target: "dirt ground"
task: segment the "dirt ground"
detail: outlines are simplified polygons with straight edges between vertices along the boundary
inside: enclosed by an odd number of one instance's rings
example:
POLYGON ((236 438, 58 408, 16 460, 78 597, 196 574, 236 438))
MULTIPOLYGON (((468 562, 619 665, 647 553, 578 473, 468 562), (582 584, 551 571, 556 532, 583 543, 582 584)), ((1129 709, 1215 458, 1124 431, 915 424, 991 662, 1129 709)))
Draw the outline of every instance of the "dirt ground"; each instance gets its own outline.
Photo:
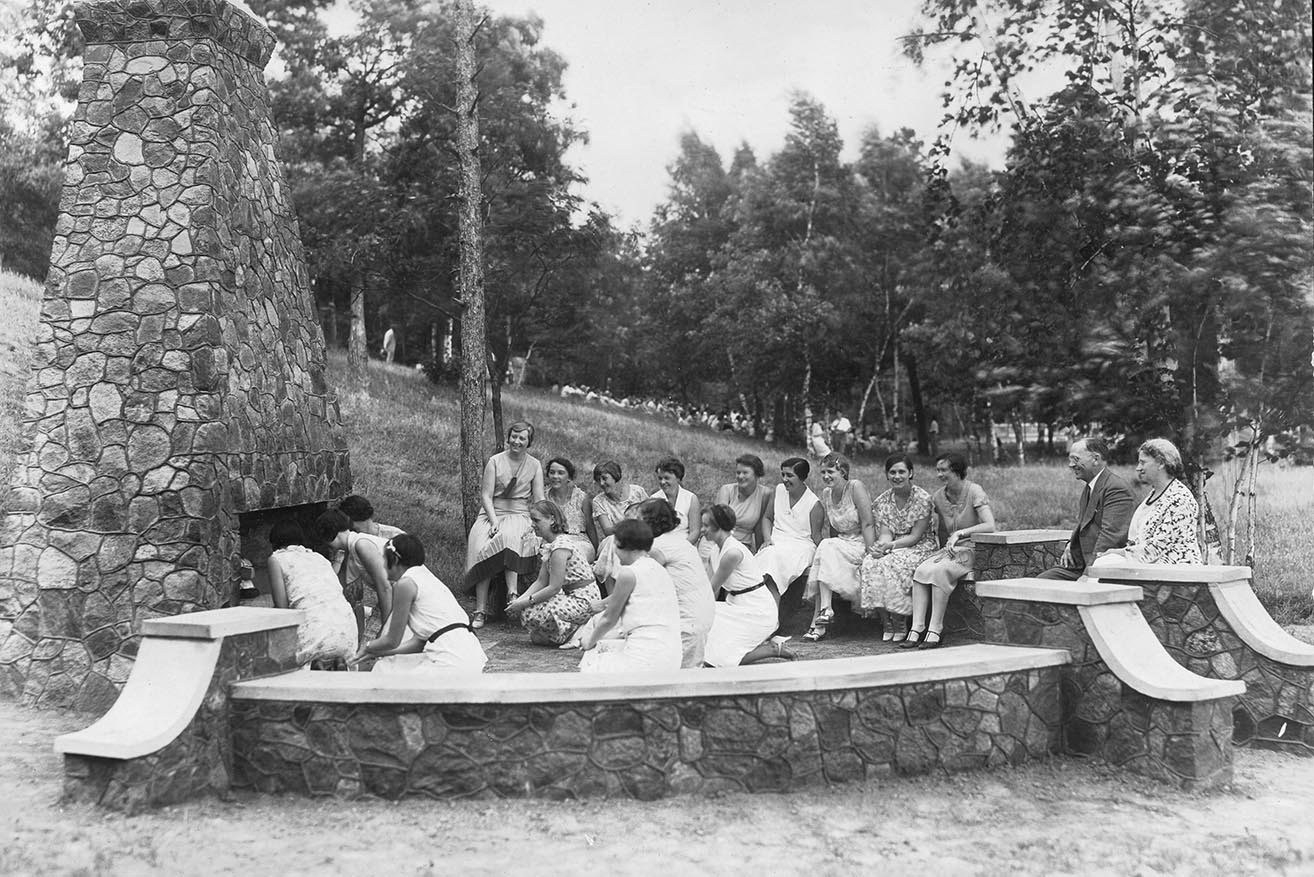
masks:
POLYGON ((1239 752, 1234 784, 1212 793, 1185 793, 1093 764, 1060 758, 1024 769, 890 780, 806 793, 668 799, 654 803, 614 800, 557 803, 541 801, 338 801, 236 795, 229 801, 205 800, 129 818, 83 805, 61 805, 61 760, 50 748, 54 736, 84 727, 94 717, 0 704, 0 874, 164 875, 187 874, 633 874, 1032 874, 1161 875, 1314 873, 1314 760, 1273 752, 1239 752))

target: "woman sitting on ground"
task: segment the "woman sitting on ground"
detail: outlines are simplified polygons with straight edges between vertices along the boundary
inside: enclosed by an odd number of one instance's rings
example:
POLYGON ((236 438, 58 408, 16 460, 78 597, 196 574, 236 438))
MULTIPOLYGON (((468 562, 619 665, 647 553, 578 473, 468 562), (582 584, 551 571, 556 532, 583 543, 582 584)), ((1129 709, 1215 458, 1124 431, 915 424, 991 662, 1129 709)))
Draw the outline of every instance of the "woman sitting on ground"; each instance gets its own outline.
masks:
POLYGON ((588 563, 592 563, 596 556, 597 537, 594 531, 591 500, 587 493, 575 484, 576 468, 571 461, 563 457, 553 457, 546 466, 547 498, 556 504, 562 511, 566 529, 561 536, 578 544, 588 563))
POLYGON ((702 523, 703 536, 714 544, 712 588, 717 591, 724 589, 727 594, 725 601, 715 603, 715 616, 706 641, 705 660, 709 666, 721 667, 751 664, 769 658, 793 659, 793 655, 784 649, 782 644, 770 640, 778 625, 778 607, 758 559, 731 535, 736 525, 733 510, 724 505, 714 505, 704 513, 702 523))
POLYGON ((593 602, 602 599, 585 552, 579 541, 568 537, 566 520, 559 506, 550 499, 534 503, 530 508, 530 516, 536 534, 541 540, 539 573, 535 581, 507 607, 508 614, 519 615, 534 644, 559 646, 569 641, 581 625, 591 619, 593 602))
POLYGON ((470 620, 446 585, 424 566, 425 552, 419 538, 409 534, 402 534, 388 541, 384 551, 389 578, 392 582, 395 612, 379 637, 365 644, 356 656, 356 662, 376 656, 373 672, 386 673, 443 671, 450 672, 482 672, 487 658, 470 625, 470 620))
POLYGON ((626 672, 680 669, 681 649, 679 610, 674 587, 669 575, 648 553, 653 541, 651 528, 642 520, 619 521, 613 532, 617 565, 615 587, 599 617, 584 629, 580 644, 584 652, 579 668, 581 672, 626 672))
POLYGON ((1126 547, 1102 553, 1088 568, 1095 575, 1102 569, 1124 565, 1181 564, 1202 563, 1202 554, 1197 536, 1198 504, 1189 487, 1180 479, 1185 475, 1180 452, 1168 439, 1156 438, 1145 442, 1139 447, 1136 471, 1139 480, 1151 489, 1145 500, 1134 511, 1130 523, 1126 547))
POLYGON ((972 538, 974 534, 995 531, 995 522, 988 498, 981 486, 966 480, 967 462, 960 453, 945 453, 936 458, 936 473, 944 485, 931 496, 938 518, 939 534, 943 547, 920 564, 913 574, 911 628, 900 648, 935 648, 941 645, 945 611, 950 595, 961 579, 973 569, 974 548, 972 538))
POLYGON ((363 637, 365 628, 364 595, 365 583, 369 583, 376 594, 380 625, 386 625, 392 606, 391 587, 384 562, 383 547, 387 541, 384 537, 353 531, 351 520, 341 511, 332 509, 321 514, 315 523, 316 534, 329 550, 335 574, 341 575, 343 593, 356 618, 359 636, 363 637))
POLYGON ((700 502, 694 493, 683 487, 682 482, 686 471, 682 462, 674 457, 667 457, 659 461, 655 468, 659 489, 652 494, 650 498, 664 498, 674 509, 681 521, 685 522, 685 535, 690 544, 697 544, 701 531, 698 523, 701 515, 700 502))
POLYGON ((601 490, 592 499, 592 516, 596 538, 600 540, 594 565, 594 574, 604 593, 610 593, 614 579, 614 570, 618 566, 614 550, 614 528, 624 519, 627 508, 648 498, 646 492, 637 484, 622 482, 622 470, 617 462, 609 460, 594 466, 593 477, 601 490))
POLYGON ((820 463, 823 482, 827 485, 823 490, 820 501, 831 535, 818 544, 810 571, 804 599, 815 599, 814 616, 810 628, 803 636, 804 641, 817 642, 825 636, 827 628, 833 619, 832 596, 836 595, 858 608, 860 591, 859 568, 866 553, 876 542, 869 495, 865 486, 859 479, 849 480, 850 461, 840 453, 830 453, 820 463))
POLYGON ((810 570, 817 544, 821 541, 824 516, 818 498, 806 484, 811 469, 808 461, 794 456, 783 461, 780 470, 781 483, 775 488, 773 499, 766 509, 762 524, 763 543, 757 554, 757 559, 779 597, 783 598, 792 583, 810 570))
POLYGON ((465 586, 475 590, 476 604, 471 623, 475 630, 483 627, 487 619, 487 605, 491 579, 495 574, 504 573, 509 601, 516 599, 520 574, 533 571, 536 548, 524 538, 532 530, 528 512, 529 504, 545 498, 543 466, 528 452, 533 443, 534 427, 526 421, 518 421, 509 426, 505 450, 490 457, 484 468, 481 492, 481 511, 470 531, 467 542, 465 586))
POLYGON ((873 504, 873 514, 878 535, 876 543, 863 560, 860 575, 861 581, 860 612, 867 617, 881 612, 883 619, 883 641, 905 641, 912 605, 911 594, 913 573, 920 564, 936 550, 935 534, 931 526, 932 504, 930 494, 913 483, 913 462, 906 453, 895 453, 884 459, 886 478, 891 486, 877 497, 873 504))
POLYGON ((639 518, 649 525, 654 535, 654 540, 648 554, 664 568, 672 580, 679 608, 683 668, 694 668, 703 666, 705 642, 713 621, 715 601, 710 581, 697 550, 687 541, 675 511, 665 499, 649 499, 637 506, 639 518))
POLYGON ((297 629, 297 663, 303 665, 310 664, 313 669, 341 669, 353 657, 357 649, 358 633, 352 608, 345 598, 338 578, 327 558, 305 546, 305 536, 299 524, 292 520, 280 520, 271 527, 268 538, 273 550, 267 562, 271 595, 274 607, 302 610, 306 616, 297 629))

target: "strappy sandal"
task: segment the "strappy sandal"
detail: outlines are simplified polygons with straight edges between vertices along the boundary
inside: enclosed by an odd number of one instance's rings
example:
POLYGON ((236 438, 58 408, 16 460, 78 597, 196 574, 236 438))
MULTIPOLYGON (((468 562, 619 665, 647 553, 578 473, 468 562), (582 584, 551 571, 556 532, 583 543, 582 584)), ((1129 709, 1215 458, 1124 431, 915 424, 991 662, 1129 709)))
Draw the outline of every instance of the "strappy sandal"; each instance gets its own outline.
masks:
POLYGON ((912 629, 907 632, 906 640, 897 647, 903 649, 915 649, 919 647, 921 639, 925 631, 921 630, 912 629))
POLYGON ((792 661, 796 659, 795 655, 785 649, 783 641, 772 641, 774 657, 785 660, 792 661))
POLYGON ((928 650, 938 648, 943 644, 942 637, 942 632, 936 631, 928 630, 922 642, 918 647, 921 650, 928 650), (934 640, 929 639, 934 636, 934 640))
POLYGON ((818 613, 814 619, 808 631, 803 635, 802 640, 806 642, 817 642, 824 638, 826 634, 827 628, 833 619, 834 615, 833 610, 829 609, 824 609, 818 613))

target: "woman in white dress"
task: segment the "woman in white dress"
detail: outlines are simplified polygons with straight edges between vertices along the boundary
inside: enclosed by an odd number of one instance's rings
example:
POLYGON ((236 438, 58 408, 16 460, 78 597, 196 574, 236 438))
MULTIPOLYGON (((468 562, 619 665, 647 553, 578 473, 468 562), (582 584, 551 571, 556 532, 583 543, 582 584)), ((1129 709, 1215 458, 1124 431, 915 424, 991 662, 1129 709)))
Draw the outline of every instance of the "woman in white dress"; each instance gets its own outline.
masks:
POLYGON ((1101 569, 1126 565, 1181 564, 1202 563, 1202 555, 1196 529, 1199 510, 1196 499, 1182 480, 1184 473, 1180 452, 1170 441, 1160 438, 1146 440, 1139 448, 1136 470, 1138 479, 1150 488, 1150 492, 1133 513, 1130 523, 1126 548, 1105 551, 1090 564, 1089 573, 1097 576, 1101 569))
POLYGON ((614 531, 616 556, 619 566, 616 572, 614 592, 608 597, 603 613, 585 629, 579 646, 585 651, 579 667, 581 672, 630 672, 680 669, 682 653, 678 602, 670 576, 648 553, 653 541, 651 528, 644 521, 626 519, 618 523, 614 531), (610 635, 618 629, 620 636, 610 635))
POLYGON ((409 534, 402 534, 388 541, 385 547, 385 557, 389 578, 393 583, 394 613, 379 637, 366 643, 356 655, 356 663, 372 656, 378 658, 373 668, 375 673, 444 672, 481 673, 488 659, 470 625, 470 620, 446 585, 424 566, 425 552, 419 538, 409 534))
POLYGON ((487 619, 487 603, 491 580, 499 572, 505 575, 509 602, 518 595, 519 575, 533 571, 538 546, 525 543, 531 528, 528 512, 529 504, 545 498, 543 467, 529 452, 534 436, 534 426, 523 420, 509 425, 505 450, 490 457, 484 468, 481 490, 481 512, 471 528, 467 542, 465 585, 475 590, 476 604, 471 623, 475 630, 483 627, 487 619))
POLYGON ((359 638, 364 636, 364 589, 367 581, 376 594, 380 625, 386 625, 392 606, 391 588, 383 557, 383 547, 387 540, 381 536, 354 531, 350 517, 338 510, 329 510, 320 515, 315 524, 317 535, 333 552, 332 564, 335 574, 341 575, 342 591, 356 618, 359 638))
POLYGON ((782 600, 792 583, 808 572, 813 561, 817 544, 821 541, 824 516, 818 498, 806 484, 811 465, 804 459, 795 457, 783 460, 780 470, 781 482, 776 488, 772 503, 768 507, 762 522, 763 546, 756 555, 763 571, 771 580, 771 585, 782 600))
POLYGON ((685 537, 692 544, 697 544, 700 538, 701 507, 697 496, 691 491, 683 487, 682 482, 686 471, 682 461, 673 457, 667 457, 659 461, 654 468, 660 488, 652 494, 650 498, 664 498, 674 509, 684 526, 685 537))
POLYGON ((705 648, 705 661, 709 666, 721 667, 751 664, 769 658, 793 659, 793 655, 784 649, 782 644, 768 640, 778 627, 778 607, 758 560, 731 535, 735 525, 734 511, 725 505, 713 505, 703 516, 702 525, 703 535, 717 547, 713 555, 714 573, 711 583, 714 590, 726 590, 726 600, 715 604, 715 615, 705 648))
POLYGON ((817 545, 805 593, 805 599, 815 599, 814 616, 810 628, 803 636, 804 641, 815 642, 821 640, 834 617, 832 603, 833 595, 849 601, 855 611, 860 609, 860 567, 864 557, 876 540, 869 495, 862 481, 848 478, 851 463, 839 453, 830 453, 821 462, 821 476, 825 484, 820 501, 831 534, 817 545))
POLYGON ((355 619, 331 564, 325 557, 305 546, 305 534, 294 520, 281 520, 270 527, 269 540, 273 550, 268 562, 271 597, 275 607, 302 610, 307 617, 297 628, 297 663, 303 665, 310 663, 313 669, 335 669, 344 667, 356 652, 358 637, 355 619))
POLYGON ((646 500, 638 506, 639 517, 650 526, 655 537, 649 555, 669 573, 674 586, 679 607, 683 668, 697 668, 703 665, 706 638, 713 622, 715 601, 709 578, 697 549, 688 542, 680 527, 680 519, 666 499, 654 498, 646 500))
MULTIPOLYGON (((772 501, 772 491, 760 481, 765 475, 765 467, 761 458, 753 454, 743 454, 735 460, 735 482, 721 485, 715 496, 714 503, 729 505, 736 513, 736 527, 732 535, 752 552, 756 552, 760 539, 762 520, 772 501)), ((706 539, 699 541, 699 553, 710 577, 712 571, 710 557, 714 547, 706 539)))

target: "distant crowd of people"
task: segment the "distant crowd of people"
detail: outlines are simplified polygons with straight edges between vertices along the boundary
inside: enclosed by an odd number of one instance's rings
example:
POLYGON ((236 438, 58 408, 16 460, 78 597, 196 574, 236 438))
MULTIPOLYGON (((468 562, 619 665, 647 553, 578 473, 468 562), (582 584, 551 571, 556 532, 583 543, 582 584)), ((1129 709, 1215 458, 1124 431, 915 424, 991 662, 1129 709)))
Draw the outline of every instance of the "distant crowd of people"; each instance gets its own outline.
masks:
MULTIPOLYGON (((883 462, 887 486, 877 494, 850 473, 849 459, 833 450, 819 461, 820 493, 809 485, 814 465, 800 456, 781 460, 777 485, 765 485, 766 465, 751 453, 734 460, 734 479, 700 495, 684 485, 685 466, 672 456, 655 463, 653 491, 627 479, 617 461, 603 461, 592 469, 593 492, 578 485, 575 464, 559 456, 542 463, 532 452, 534 425, 519 421, 509 426, 504 449, 484 465, 479 517, 468 534, 463 589, 474 594, 474 611, 467 616, 450 589, 425 566, 425 547, 417 536, 377 522, 369 500, 354 495, 318 518, 313 535, 287 520, 272 527, 269 572, 274 604, 307 610, 297 645, 303 662, 331 668, 373 660, 373 672, 482 671, 487 659, 476 635, 490 618, 491 583, 500 574, 507 584, 506 614, 517 619, 534 645, 582 650, 581 672, 608 672, 734 666, 793 656, 776 634, 782 592, 798 587, 814 607, 804 642, 825 640, 838 596, 863 616, 881 618, 882 640, 902 648, 934 649, 943 643, 945 610, 956 585, 973 567, 975 537, 997 528, 990 501, 959 453, 938 454, 934 464, 939 487, 931 492, 916 484, 913 458, 897 451, 883 462), (382 624, 378 637, 365 638, 363 599, 367 586, 374 591, 382 624)), ((1111 565, 1200 562, 1195 501, 1182 479, 1181 455, 1169 441, 1154 438, 1140 447, 1136 472, 1150 493, 1138 504, 1129 486, 1106 466, 1109 452, 1103 440, 1093 436, 1072 443, 1068 466, 1084 484, 1075 525, 1060 566, 1042 576, 1071 581, 1111 565)))

